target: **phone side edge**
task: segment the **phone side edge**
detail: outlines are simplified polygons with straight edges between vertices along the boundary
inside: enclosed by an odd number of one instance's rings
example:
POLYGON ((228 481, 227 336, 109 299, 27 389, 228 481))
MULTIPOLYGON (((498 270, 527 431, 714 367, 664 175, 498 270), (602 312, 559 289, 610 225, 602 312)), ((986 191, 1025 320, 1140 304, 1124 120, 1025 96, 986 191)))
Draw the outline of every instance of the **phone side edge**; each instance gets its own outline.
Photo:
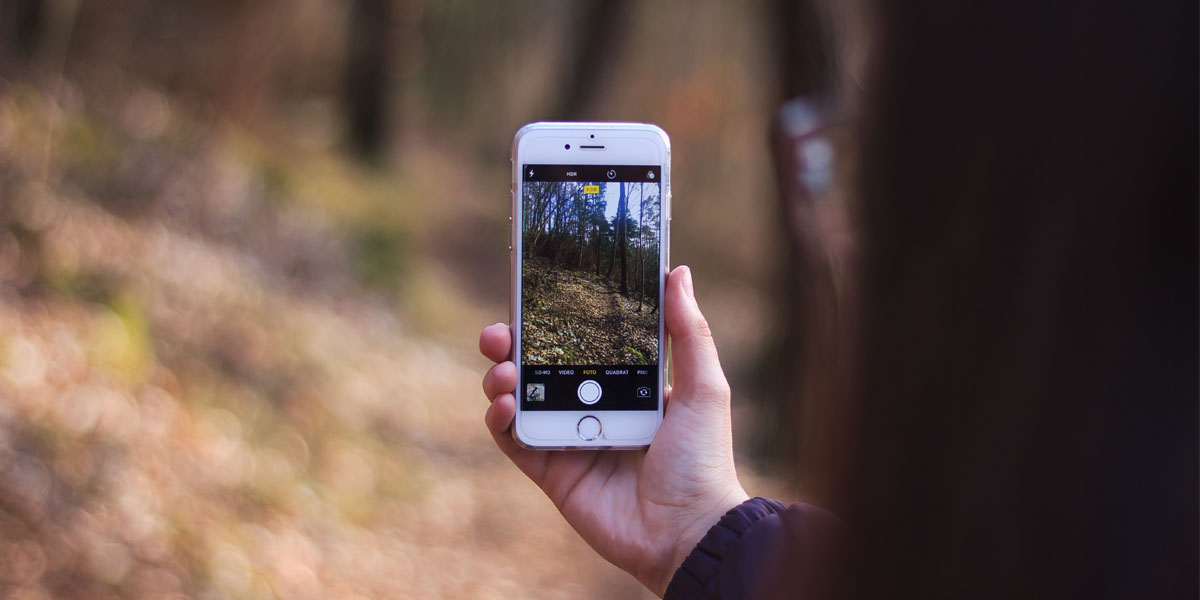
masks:
POLYGON ((517 445, 527 449, 541 449, 535 446, 530 446, 520 435, 521 412, 520 399, 520 391, 523 384, 520 357, 520 330, 519 321, 521 313, 520 299, 521 277, 521 222, 523 215, 519 209, 521 200, 520 169, 520 143, 528 134, 541 128, 542 122, 535 122, 524 125, 515 133, 511 151, 510 216, 510 240, 509 247, 510 269, 510 281, 509 324, 511 344, 510 349, 510 358, 516 367, 517 375, 517 383, 514 392, 514 416, 510 430, 510 434, 517 445))

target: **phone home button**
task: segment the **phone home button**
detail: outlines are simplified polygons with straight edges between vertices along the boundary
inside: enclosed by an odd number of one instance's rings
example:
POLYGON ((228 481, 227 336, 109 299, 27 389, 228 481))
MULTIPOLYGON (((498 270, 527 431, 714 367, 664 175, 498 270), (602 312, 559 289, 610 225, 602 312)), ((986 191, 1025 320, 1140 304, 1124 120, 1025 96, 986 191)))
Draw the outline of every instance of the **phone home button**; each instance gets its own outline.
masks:
POLYGON ((592 441, 598 438, 602 430, 602 426, 599 420, 593 416, 585 416, 577 423, 577 431, 580 438, 586 441, 592 441))
POLYGON ((580 401, 586 404, 591 405, 599 401, 602 395, 602 388, 595 380, 585 380, 577 387, 577 395, 580 401))

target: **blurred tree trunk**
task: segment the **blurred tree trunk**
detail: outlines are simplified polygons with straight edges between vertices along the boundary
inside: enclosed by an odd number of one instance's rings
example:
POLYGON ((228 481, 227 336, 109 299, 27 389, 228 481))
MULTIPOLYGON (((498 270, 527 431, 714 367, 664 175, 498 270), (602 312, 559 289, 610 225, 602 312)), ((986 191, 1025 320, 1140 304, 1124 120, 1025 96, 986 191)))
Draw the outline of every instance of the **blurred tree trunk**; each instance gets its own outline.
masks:
POLYGON ((393 0, 353 0, 350 14, 343 94, 343 105, 349 142, 353 150, 363 159, 374 162, 382 159, 387 147, 392 125, 390 101, 394 90, 390 75, 395 45, 393 37, 393 0))
POLYGON ((17 66, 35 56, 43 36, 46 8, 41 0, 12 0, 7 2, 0 2, 0 73, 15 78, 17 66))
POLYGON ((822 4, 820 0, 768 0, 767 28, 772 34, 773 54, 777 59, 781 101, 801 96, 821 95, 833 92, 836 63, 829 27, 820 8, 822 4))
POLYGON ((79 0, 11 0, 0 3, 0 74, 16 78, 18 69, 30 69, 52 79, 62 76, 67 59, 72 33, 76 27, 80 4, 79 0))
POLYGON ((580 7, 570 31, 572 46, 559 80, 564 82, 557 97, 557 103, 551 113, 556 120, 584 120, 596 118, 595 104, 597 93, 608 79, 624 46, 633 5, 630 0, 586 0, 580 7))
MULTIPOLYGON (((818 448, 825 440, 812 430, 815 423, 824 423, 838 365, 832 363, 835 326, 836 300, 826 250, 810 219, 814 204, 825 200, 798 182, 799 170, 805 167, 795 145, 796 123, 788 123, 787 111, 781 111, 775 124, 773 152, 778 185, 778 206, 784 249, 780 254, 778 287, 775 291, 780 324, 768 368, 766 403, 760 426, 760 451, 773 459, 798 463, 807 483, 819 489, 824 475, 813 471, 822 461, 818 448)), ((819 0, 768 0, 765 12, 777 62, 779 89, 778 103, 800 97, 816 106, 826 106, 834 90, 835 60, 833 46, 819 0)))

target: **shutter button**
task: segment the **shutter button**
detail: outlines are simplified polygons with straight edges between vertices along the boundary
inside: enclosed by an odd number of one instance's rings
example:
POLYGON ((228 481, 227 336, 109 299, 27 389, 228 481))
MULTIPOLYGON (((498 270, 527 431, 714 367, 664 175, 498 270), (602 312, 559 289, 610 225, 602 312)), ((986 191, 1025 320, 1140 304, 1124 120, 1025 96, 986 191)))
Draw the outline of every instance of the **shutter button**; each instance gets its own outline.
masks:
POLYGON ((577 387, 577 395, 580 401, 589 405, 595 404, 602 397, 602 388, 595 380, 585 380, 577 387))

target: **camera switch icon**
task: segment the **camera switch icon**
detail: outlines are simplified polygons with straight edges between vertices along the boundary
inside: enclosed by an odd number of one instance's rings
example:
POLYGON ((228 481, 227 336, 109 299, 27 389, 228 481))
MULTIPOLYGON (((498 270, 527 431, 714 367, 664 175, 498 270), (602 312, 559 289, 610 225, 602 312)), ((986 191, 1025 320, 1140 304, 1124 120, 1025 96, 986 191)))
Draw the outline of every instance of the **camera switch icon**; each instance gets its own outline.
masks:
POLYGON ((647 398, 651 397, 651 389, 646 386, 641 386, 636 389, 636 396, 639 398, 647 398))

